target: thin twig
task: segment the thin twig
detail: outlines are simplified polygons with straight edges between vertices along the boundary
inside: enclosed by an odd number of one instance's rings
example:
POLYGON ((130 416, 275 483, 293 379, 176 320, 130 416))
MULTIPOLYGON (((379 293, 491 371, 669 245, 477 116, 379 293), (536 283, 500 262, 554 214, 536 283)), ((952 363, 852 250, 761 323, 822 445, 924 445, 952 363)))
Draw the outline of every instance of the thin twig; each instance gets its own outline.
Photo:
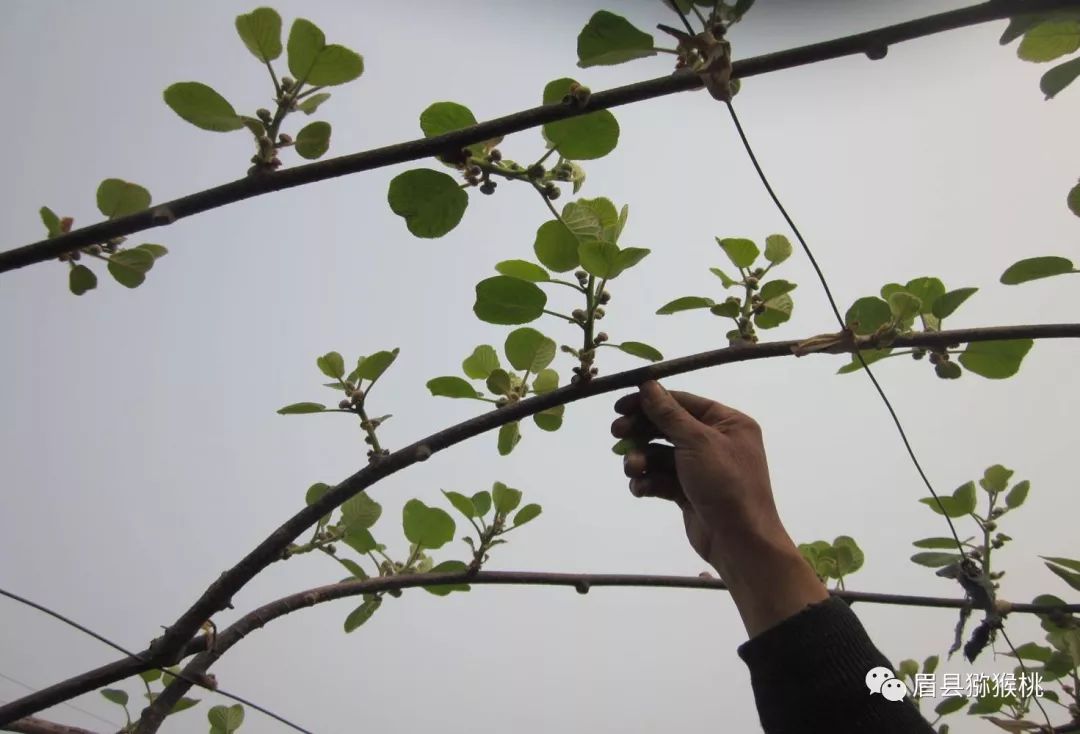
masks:
MULTIPOLYGON (((494 138, 594 111, 701 88, 701 77, 686 69, 673 74, 591 95, 585 105, 552 104, 523 111, 440 136, 410 141, 260 175, 247 177, 158 205, 133 214, 77 229, 58 236, 0 253, 0 273, 53 259, 61 254, 121 236, 126 236, 252 197, 341 176, 435 156, 494 138)), ((734 62, 733 77, 740 79, 847 56, 872 52, 896 43, 1024 13, 1034 13, 1080 7, 1080 0, 992 0, 984 3, 836 39, 734 62)))

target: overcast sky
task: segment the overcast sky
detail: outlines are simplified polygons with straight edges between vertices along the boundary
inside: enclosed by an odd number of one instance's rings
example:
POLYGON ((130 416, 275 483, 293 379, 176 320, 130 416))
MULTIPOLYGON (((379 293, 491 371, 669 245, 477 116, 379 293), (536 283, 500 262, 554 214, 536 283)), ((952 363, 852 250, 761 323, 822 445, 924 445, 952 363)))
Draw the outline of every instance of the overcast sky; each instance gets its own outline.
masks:
MULTIPOLYGON (((418 162, 260 197, 136 237, 171 249, 138 290, 126 290, 102 272, 99 289, 77 299, 66 290, 66 266, 51 261, 0 278, 2 324, 0 585, 56 609, 131 648, 143 648, 218 576, 300 506, 311 482, 338 482, 365 463, 362 433, 347 415, 277 417, 284 403, 333 399, 313 361, 329 349, 356 356, 398 346, 402 354, 373 397, 372 411, 394 415, 380 433, 394 449, 475 414, 481 404, 429 397, 426 380, 453 373, 477 343, 502 344, 509 329, 481 323, 472 315, 473 285, 505 258, 531 258, 534 232, 550 215, 532 191, 504 183, 493 197, 473 196, 462 224, 442 240, 415 240, 385 203, 388 181, 418 162)), ((981 290, 948 322, 951 327, 1072 321, 1079 300, 1072 277, 1007 288, 997 278, 1014 260, 1046 253, 1077 257, 1078 222, 1063 203, 1080 170, 1075 138, 1080 89, 1044 103, 1037 83, 1043 70, 997 44, 1004 21, 899 45, 881 62, 852 57, 747 80, 735 101, 762 163, 814 249, 843 308, 886 283, 927 275, 981 290)), ((483 587, 444 599, 410 590, 349 636, 340 627, 355 601, 333 602, 277 621, 239 645, 213 669, 223 687, 259 701, 314 731, 621 732, 759 730, 746 668, 734 653, 746 634, 727 594, 701 591, 483 587)), ((269 104, 269 80, 236 36, 232 19, 255 6, 236 2, 143 3, 6 0, 0 34, 6 175, 0 181, 0 248, 41 239, 37 209, 44 204, 84 226, 99 220, 93 195, 102 178, 141 182, 159 202, 241 177, 249 164, 250 135, 206 133, 182 121, 162 102, 161 91, 174 81, 203 80, 247 113, 269 104)), ((333 123, 332 156, 419 137, 418 114, 431 102, 454 99, 484 119, 535 106, 548 80, 570 75, 599 90, 669 73, 670 56, 587 70, 576 69, 575 38, 602 3, 277 2, 287 25, 300 12, 366 58, 362 79, 336 90, 317 116, 333 123)), ((926 494, 866 376, 834 374, 845 358, 816 356, 744 363, 673 379, 667 384, 721 400, 756 417, 764 429, 778 506, 798 542, 851 534, 865 549, 866 564, 849 589, 956 596, 960 589, 909 561, 912 540, 947 532, 942 520, 917 501, 926 494)), ((609 157, 590 163, 583 195, 631 204, 623 242, 653 249, 646 261, 614 283, 606 329, 615 340, 645 340, 673 357, 723 345, 726 325, 704 312, 656 317, 658 306, 680 295, 724 296, 708 267, 726 264, 712 238, 789 233, 756 179, 721 105, 697 91, 618 108, 621 142, 609 157)), ((494 435, 481 436, 394 476, 370 491, 386 508, 375 535, 401 556, 400 506, 410 497, 441 504, 440 488, 472 493, 503 480, 545 507, 543 516, 494 552, 490 569, 696 574, 706 568, 689 547, 673 507, 630 497, 608 433, 613 395, 569 407, 562 432, 546 435, 530 424, 512 457, 498 457, 494 435)), ((896 359, 876 368, 933 483, 945 493, 1001 462, 1033 483, 1028 504, 1001 525, 1016 541, 994 557, 1007 574, 1001 597, 1025 602, 1042 592, 1076 596, 1036 556, 1077 556, 1075 454, 1080 385, 1075 342, 1038 343, 1014 379, 939 381, 928 364, 896 359)), ((737 59, 962 6, 960 2, 761 2, 731 37, 737 59)), ((113 650, 36 612, 0 599, 0 702, 26 694, 10 677, 37 689, 118 657, 113 650)), ((945 652, 956 620, 954 612, 855 605, 873 638, 892 661, 945 652)), ((238 594, 219 626, 267 600, 342 577, 338 566, 315 554, 275 565, 238 594)), ((836 328, 806 259, 798 252, 777 274, 798 283, 793 319, 766 338, 797 338, 836 328)), ((607 3, 643 28, 676 21, 657 1, 607 3)), ((532 162, 545 150, 538 130, 512 135, 500 147, 507 158, 532 162)), ((167 722, 165 732, 205 731, 209 700, 167 722)), ((956 658, 943 671, 988 673, 1012 667, 986 654, 973 665, 956 658)), ((122 712, 93 692, 74 704, 119 725, 122 712)), ((47 717, 105 731, 102 721, 62 705, 47 717)), ((1009 620, 1016 643, 1042 638, 1033 620, 1009 620)), ((612 350, 598 364, 604 374, 640 364, 612 350)), ((534 324, 562 343, 573 337, 569 327, 548 319, 534 324)), ((249 710, 245 731, 288 731, 249 710)), ((954 732, 983 731, 990 725, 955 717, 954 732)), ((467 548, 456 540, 435 558, 466 558, 467 548)))

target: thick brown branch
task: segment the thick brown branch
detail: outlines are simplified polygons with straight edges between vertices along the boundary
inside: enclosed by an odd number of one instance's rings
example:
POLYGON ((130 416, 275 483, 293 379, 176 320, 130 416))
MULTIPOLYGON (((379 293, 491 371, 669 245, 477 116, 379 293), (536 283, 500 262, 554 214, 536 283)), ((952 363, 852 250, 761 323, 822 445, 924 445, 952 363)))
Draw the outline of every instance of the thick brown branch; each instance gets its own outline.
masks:
MULTIPOLYGON (((51 259, 75 249, 142 231, 255 196, 354 173, 427 158, 485 140, 529 129, 545 123, 702 87, 700 77, 689 71, 682 72, 594 94, 585 106, 548 105, 512 114, 437 137, 415 140, 262 175, 247 177, 168 202, 137 213, 85 227, 59 236, 0 253, 0 273, 51 259)), ((993 0, 982 4, 929 16, 863 33, 734 62, 733 78, 744 78, 846 56, 877 51, 892 44, 1019 14, 1080 7, 1080 0, 993 0)))
MULTIPOLYGON (((177 657, 172 651, 180 647, 197 632, 202 622, 228 605, 231 596, 263 569, 280 558, 286 546, 317 522, 318 518, 376 482, 441 450, 483 433, 548 409, 593 396, 634 387, 649 379, 660 379, 728 363, 792 355, 792 349, 805 339, 725 348, 671 360, 595 379, 581 385, 569 386, 495 410, 446 429, 392 453, 379 462, 365 467, 339 484, 318 501, 295 514, 232 568, 223 573, 150 649, 167 662, 156 660, 148 650, 145 657, 158 665, 169 664, 177 657)), ((940 347, 962 343, 1013 339, 1080 338, 1080 324, 1051 324, 967 329, 900 336, 894 340, 893 347, 940 347)), ((0 707, 0 724, 35 713, 50 705, 135 673, 139 670, 138 663, 125 674, 106 679, 97 675, 92 685, 69 685, 65 682, 47 689, 53 695, 43 700, 38 693, 0 707)), ((840 343, 831 349, 837 354, 846 351, 840 343)), ((862 349, 873 346, 864 340, 858 344, 862 349)))
POLYGON ((82 728, 64 725, 34 717, 27 717, 10 723, 4 727, 4 731, 17 732, 24 734, 94 734, 96 733, 82 728))
MULTIPOLYGON (((212 649, 199 654, 186 665, 183 672, 187 678, 197 678, 204 674, 222 655, 248 635, 276 619, 296 611, 332 600, 395 589, 465 582, 474 584, 566 586, 585 594, 593 587, 651 587, 726 590, 726 585, 717 578, 654 575, 555 573, 539 572, 481 571, 474 575, 467 572, 457 573, 422 574, 351 581, 314 588, 273 601, 245 615, 220 633, 212 649)), ((941 608, 963 608, 969 606, 968 600, 945 598, 834 590, 832 594, 851 603, 858 602, 941 608)), ((153 734, 169 710, 190 689, 190 684, 181 679, 175 679, 153 704, 145 709, 135 734, 153 734)), ((1014 604, 1009 608, 1012 613, 1080 612, 1080 604, 1061 606, 1014 604)))

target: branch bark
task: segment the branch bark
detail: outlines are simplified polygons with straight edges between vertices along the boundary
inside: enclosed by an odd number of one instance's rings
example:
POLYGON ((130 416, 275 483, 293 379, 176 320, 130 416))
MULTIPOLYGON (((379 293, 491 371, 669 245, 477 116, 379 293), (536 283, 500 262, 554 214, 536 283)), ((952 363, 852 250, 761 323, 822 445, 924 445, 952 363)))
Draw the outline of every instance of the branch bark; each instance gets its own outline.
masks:
MULTIPOLYGON (((260 195, 328 179, 430 157, 499 136, 503 136, 562 119, 703 87, 700 78, 691 71, 680 71, 670 75, 593 94, 585 106, 573 107, 559 104, 536 107, 433 138, 420 139, 304 165, 264 175, 248 177, 170 201, 130 215, 81 228, 62 235, 0 253, 0 273, 56 258, 62 253, 167 224, 173 221, 260 195)), ((1080 7, 1080 0, 992 0, 984 3, 836 39, 737 61, 733 65, 733 78, 745 78, 856 54, 877 52, 893 44, 1016 15, 1080 7)))
MULTIPOLYGON (((248 613, 220 633, 211 649, 199 654, 184 667, 186 678, 198 679, 226 652, 248 635, 276 619, 296 611, 333 600, 396 589, 466 582, 472 584, 569 586, 584 594, 594 587, 651 587, 726 590, 726 585, 717 578, 628 574, 592 574, 502 571, 482 571, 474 573, 433 573, 350 581, 313 588, 273 601, 248 613)), ((831 590, 832 595, 853 603, 860 602, 957 609, 971 606, 968 600, 839 590, 831 590)), ((134 734, 154 734, 171 709, 190 688, 188 681, 176 678, 142 714, 134 734)), ((1010 613, 1080 612, 1080 604, 1061 606, 1011 604, 1010 613)))
POLYGON ((95 734, 97 733, 82 728, 64 725, 35 717, 26 717, 6 725, 3 731, 17 732, 24 734, 95 734))
MULTIPOLYGON (((236 564, 211 584, 198 600, 143 653, 146 663, 129 663, 124 674, 111 677, 100 674, 111 666, 99 668, 77 686, 62 683, 0 707, 0 724, 38 712, 44 708, 148 668, 171 665, 204 621, 227 606, 233 594, 270 564, 281 558, 286 546, 336 507, 381 479, 430 457, 433 453, 516 420, 578 400, 636 386, 648 380, 664 378, 729 363, 792 355, 792 348, 805 340, 793 340, 723 348, 662 362, 568 386, 481 415, 441 431, 397 451, 353 474, 311 505, 294 515, 236 564)), ((896 337, 893 347, 942 347, 954 344, 1027 338, 1080 338, 1080 324, 1049 324, 966 329, 914 334, 896 337)), ((856 345, 862 350, 875 347, 872 342, 862 337, 856 345)), ((829 353, 843 353, 848 350, 839 344, 829 353)))

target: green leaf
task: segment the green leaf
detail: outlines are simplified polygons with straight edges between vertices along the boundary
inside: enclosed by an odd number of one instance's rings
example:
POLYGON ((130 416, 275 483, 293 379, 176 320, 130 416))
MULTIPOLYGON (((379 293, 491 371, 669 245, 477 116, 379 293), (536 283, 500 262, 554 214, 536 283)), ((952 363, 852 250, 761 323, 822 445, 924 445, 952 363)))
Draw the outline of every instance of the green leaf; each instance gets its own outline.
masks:
POLYGON ((426 384, 432 395, 453 398, 475 398, 480 397, 480 393, 468 383, 465 379, 455 376, 444 376, 431 379, 426 384))
POLYGON ((1017 374, 1022 361, 1033 345, 1033 339, 1019 339, 1015 340, 980 342, 970 343, 959 357, 960 364, 970 371, 990 379, 1004 379, 1017 374))
MULTIPOLYGON (((863 359, 868 365, 887 357, 892 353, 892 348, 872 350, 860 350, 863 359)), ((862 365, 853 354, 850 362, 838 369, 837 374, 846 374, 858 371, 862 369, 862 365)))
POLYGON ((594 14, 580 33, 577 40, 578 66, 583 68, 601 65, 614 65, 637 59, 655 55, 653 37, 637 28, 623 17, 605 10, 600 10, 594 14))
POLYGON ((968 698, 961 696, 949 696, 936 705, 934 710, 935 714, 942 716, 950 714, 960 710, 968 703, 968 698))
POLYGON ((287 46, 289 70, 298 82, 306 83, 312 86, 328 86, 339 85, 357 78, 363 73, 364 68, 362 56, 353 51, 337 44, 327 45, 322 31, 309 21, 298 17, 294 22, 291 28, 287 46))
POLYGON ((1016 647, 1015 653, 1011 652, 1003 652, 1004 655, 1026 660, 1033 660, 1042 663, 1046 663, 1053 654, 1053 650, 1049 647, 1039 645, 1033 642, 1028 642, 1016 647))
POLYGON ((495 269, 500 274, 531 282, 546 282, 550 280, 550 276, 546 270, 540 266, 525 260, 507 260, 496 264, 495 269))
POLYGON ((490 511, 492 504, 492 500, 490 492, 486 491, 482 491, 475 494, 471 497, 471 501, 476 509, 479 516, 484 516, 490 511))
POLYGON ((944 514, 951 518, 962 517, 969 514, 976 508, 975 482, 969 481, 955 490, 951 495, 940 495, 940 505, 933 497, 921 498, 919 501, 925 504, 938 514, 944 514))
POLYGON ((781 263, 790 257, 793 251, 792 245, 786 236, 775 234, 766 237, 765 257, 770 263, 777 264, 781 263))
MULTIPOLYGON (((477 121, 474 115, 468 107, 454 102, 445 101, 431 104, 420 114, 420 126, 426 137, 434 137, 476 125, 477 121)), ((467 146, 468 150, 474 155, 481 156, 488 150, 501 141, 501 137, 467 146)))
POLYGON ((1074 215, 1080 217, 1080 184, 1076 184, 1069 192, 1067 196, 1067 206, 1074 215))
POLYGON ((151 196, 148 190, 143 187, 133 183, 114 178, 102 180, 97 190, 96 198, 99 211, 105 216, 112 219, 132 214, 148 208, 151 202, 151 196))
POLYGON ((999 464, 987 468, 984 472, 984 477, 978 481, 980 485, 986 492, 999 493, 1005 490, 1014 471, 1007 468, 999 464))
MULTIPOLYGON (((436 565, 429 570, 430 573, 464 573, 468 568, 467 564, 458 560, 447 560, 436 565)), ((422 587, 428 592, 438 596, 444 596, 454 591, 469 591, 470 585, 463 583, 455 584, 443 584, 422 587)))
POLYGON ((789 295, 784 294, 764 302, 765 311, 754 316, 755 325, 763 329, 774 328, 789 320, 793 309, 793 302, 789 295))
POLYGON ((1044 561, 1048 561, 1065 567, 1077 572, 1080 572, 1080 560, 1077 560, 1060 557, 1048 557, 1040 556, 1044 561))
POLYGON ((663 357, 662 353, 655 348, 645 343, 633 341, 628 341, 617 345, 620 350, 628 354, 653 362, 662 361, 663 357))
POLYGON ((1017 508, 1023 504, 1027 497, 1030 487, 1030 482, 1027 480, 1023 480, 1012 487, 1005 497, 1006 506, 1011 509, 1017 508))
POLYGON ((286 406, 278 410, 277 413, 283 415, 317 413, 325 411, 327 409, 325 405, 312 402, 302 402, 286 406))
POLYGON ((324 93, 317 93, 305 98, 297 103, 297 109, 308 115, 313 114, 321 104, 330 98, 332 94, 323 92, 324 93))
POLYGON ((344 377, 345 373, 344 361, 342 355, 334 351, 332 351, 316 359, 318 367, 323 374, 333 379, 338 379, 344 377))
POLYGON ((502 425, 498 434, 497 446, 499 454, 504 456, 510 454, 521 439, 519 421, 502 425))
POLYGON ((511 325, 524 324, 539 318, 542 314, 547 302, 547 296, 540 288, 531 283, 506 276, 497 276, 483 280, 476 285, 476 300, 473 309, 479 319, 492 324, 511 325))
POLYGON ((909 281, 905 287, 906 291, 920 300, 921 304, 919 314, 933 314, 933 306, 939 298, 945 295, 945 288, 940 279, 932 277, 921 277, 909 281))
MULTIPOLYGON (((305 494, 305 504, 309 506, 315 503, 324 496, 327 492, 331 490, 331 486, 320 482, 311 485, 305 494)), ((320 518, 320 524, 326 524, 330 519, 332 511, 320 518)))
POLYGON ((507 514, 513 511, 519 504, 523 494, 518 490, 511 488, 500 482, 495 482, 493 486, 492 495, 494 506, 498 513, 507 514))
POLYGON ((622 271, 619 262, 621 251, 615 243, 595 240, 582 243, 579 247, 579 256, 583 270, 600 279, 615 279, 622 271))
POLYGON ((346 527, 350 529, 355 528, 369 529, 375 524, 381 515, 382 511, 381 505, 370 497, 364 492, 360 492, 346 501, 341 506, 342 519, 346 527))
POLYGON ((737 298, 730 298, 722 302, 715 305, 710 308, 710 313, 722 317, 736 319, 742 314, 742 305, 737 298))
POLYGON ((854 539, 848 536, 839 536, 833 542, 833 546, 836 550, 838 573, 843 576, 851 574, 859 570, 864 565, 864 555, 854 539))
POLYGON ((199 82, 181 82, 170 85, 164 92, 164 99, 167 105, 183 119, 204 130, 223 132, 241 129, 244 124, 230 103, 212 88, 199 82))
POLYGON ((162 674, 160 670, 156 669, 139 672, 139 677, 144 681, 148 683, 154 682, 160 678, 162 674))
POLYGON ((939 319, 943 319, 949 316, 972 295, 979 289, 970 287, 953 290, 946 293, 933 302, 932 314, 939 319))
POLYGON ((470 379, 486 379, 493 371, 501 366, 495 349, 489 345, 480 345, 475 348, 472 354, 463 361, 462 366, 465 373, 470 379))
POLYGON ((416 498, 407 502, 403 509, 403 528, 407 539, 411 542, 428 549, 437 549, 453 539, 456 528, 453 518, 443 510, 439 508, 429 507, 416 498))
POLYGON ((172 714, 178 713, 193 707, 199 703, 199 700, 187 697, 182 697, 173 707, 169 713, 172 714))
MULTIPOLYGON (((575 235, 584 240, 594 239, 615 243, 625 222, 625 216, 621 216, 612 201, 604 196, 590 199, 582 198, 577 201, 569 202, 564 206, 562 217, 566 225, 575 235)), ((624 206, 623 211, 624 215, 628 210, 624 206)))
POLYGON ((81 264, 72 266, 69 273, 69 288, 72 293, 78 296, 82 295, 88 291, 97 287, 97 279, 95 274, 87 267, 81 264))
POLYGON ((297 133, 294 146, 297 152, 301 157, 311 160, 317 159, 328 151, 331 133, 331 125, 323 121, 317 121, 308 124, 297 133))
POLYGON ((468 204, 468 196, 454 178, 445 173, 428 169, 416 169, 401 173, 391 181, 388 194, 388 201, 392 211, 405 219, 409 231, 415 236, 425 238, 439 238, 452 231, 460 222, 468 204))
POLYGON ((1034 62, 1047 62, 1080 49, 1080 22, 1073 20, 1057 20, 1040 23, 1025 34, 1018 48, 1018 56, 1024 60, 1034 62))
POLYGON ((856 334, 863 335, 871 334, 892 319, 892 314, 889 304, 877 297, 865 297, 857 300, 848 310, 845 316, 845 323, 852 328, 856 334))
POLYGON ((376 550, 378 545, 369 529, 360 526, 347 528, 342 538, 343 541, 358 553, 365 554, 376 550))
POLYGON ((921 313, 922 305, 921 299, 914 295, 905 291, 899 291, 891 294, 888 298, 888 304, 891 312, 895 320, 899 322, 904 322, 909 320, 921 313))
POLYGON ((724 239, 716 238, 717 242, 724 251, 735 266, 741 268, 749 268, 761 253, 754 242, 748 239, 742 238, 726 238, 724 239))
MULTIPOLYGON (((219 729, 226 734, 230 734, 240 728, 244 720, 244 710, 241 704, 236 704, 231 706, 219 705, 212 707, 208 712, 207 716, 211 726, 219 729)), ((269 10, 264 8, 259 10, 269 10)))
POLYGON ((738 284, 738 282, 734 280, 724 272, 718 268, 711 267, 710 270, 713 274, 720 278, 724 287, 729 288, 738 284))
POLYGON ((391 366, 400 352, 399 347, 392 350, 383 350, 368 356, 359 362, 355 373, 358 379, 366 379, 373 383, 380 378, 385 371, 391 366))
POLYGON ((166 247, 156 244, 143 243, 132 249, 147 251, 155 260, 163 257, 169 253, 166 247))
POLYGON ((370 619, 382 602, 381 597, 372 596, 364 601, 362 604, 349 614, 344 623, 344 632, 350 633, 370 619))
POLYGON ((533 416, 534 423, 541 429, 550 432, 558 430, 561 427, 565 410, 565 405, 558 405, 535 414, 533 416))
POLYGON ((955 539, 946 537, 932 537, 919 540, 913 542, 913 545, 920 548, 933 549, 947 549, 956 548, 956 543, 955 539))
POLYGON ((657 315, 667 315, 686 310, 705 308, 710 308, 716 304, 712 299, 704 297, 686 296, 674 300, 666 304, 656 311, 657 315))
MULTIPOLYGON (((563 158, 573 160, 590 160, 600 158, 611 152, 617 145, 620 131, 618 123, 611 112, 606 109, 567 119, 546 123, 541 130, 550 147, 555 147, 563 158)), ((543 96, 543 105, 561 104, 564 97, 569 93, 574 80, 567 78, 562 78, 553 81, 546 85, 543 96)))
POLYGON ((51 238, 62 234, 62 227, 60 218, 48 207, 43 206, 39 210, 40 217, 47 230, 48 236, 51 238))
POLYGON ((508 395, 511 390, 512 385, 509 373, 499 368, 492 371, 486 381, 486 386, 491 393, 499 395, 508 395))
POLYGON ((960 560, 961 557, 957 554, 938 552, 928 552, 916 553, 910 559, 917 564, 929 567, 941 567, 949 565, 960 560))
POLYGON ((241 39, 250 52, 259 60, 263 62, 269 62, 279 57, 282 52, 281 32, 282 26, 281 16, 274 10, 267 7, 260 7, 250 13, 237 16, 235 23, 237 31, 241 39))
MULTIPOLYGON (((1047 568, 1067 583, 1071 587, 1075 590, 1080 591, 1080 572, 1071 571, 1051 563, 1045 563, 1047 568)), ((1050 560, 1058 562, 1069 559, 1059 559, 1051 558, 1050 560)))
POLYGON ((1080 57, 1076 57, 1052 68, 1043 75, 1040 80, 1040 88, 1047 100, 1051 99, 1071 84, 1080 74, 1080 57))
POLYGON ((1000 282, 1009 285, 1014 285, 1034 280, 1062 274, 1077 272, 1071 260, 1062 257, 1052 256, 1045 256, 1026 259, 1019 261, 1010 266, 1000 277, 1000 282))
POLYGON ((907 659, 900 662, 897 668, 897 672, 899 677, 903 678, 907 677, 913 679, 915 675, 919 672, 919 666, 917 662, 911 659, 907 659))
POLYGON ((561 221, 553 220, 544 223, 538 228, 534 245, 534 252, 542 264, 550 270, 557 272, 566 272, 578 267, 580 263, 578 252, 579 240, 561 221))
POLYGON ((508 360, 515 369, 537 373, 549 365, 556 355, 556 343, 538 331, 529 327, 524 327, 515 330, 510 333, 505 341, 504 350, 508 360))
POLYGON ((129 700, 129 695, 125 690, 106 688, 99 691, 106 700, 118 705, 125 706, 129 700))
POLYGON ((471 499, 463 494, 453 491, 442 490, 442 492, 453 506, 467 518, 475 518, 479 514, 471 499))
POLYGON ((783 280, 773 280, 762 285, 759 294, 761 299, 768 305, 768 302, 792 291, 797 288, 796 284, 783 280))
POLYGON ((936 670, 939 664, 939 657, 936 655, 931 655, 923 661, 922 669, 925 674, 933 674, 936 670))
POLYGON ((129 288, 135 288, 144 282, 146 273, 151 269, 154 263, 154 257, 148 251, 135 248, 115 252, 109 257, 108 270, 115 280, 129 288))
POLYGON ((538 394, 542 394, 553 391, 558 388, 559 376, 555 370, 551 369, 544 369, 538 373, 533 382, 532 388, 534 393, 538 394))
POLYGON ((542 511, 540 504, 531 503, 524 506, 513 516, 513 527, 520 526, 538 517, 542 511))

